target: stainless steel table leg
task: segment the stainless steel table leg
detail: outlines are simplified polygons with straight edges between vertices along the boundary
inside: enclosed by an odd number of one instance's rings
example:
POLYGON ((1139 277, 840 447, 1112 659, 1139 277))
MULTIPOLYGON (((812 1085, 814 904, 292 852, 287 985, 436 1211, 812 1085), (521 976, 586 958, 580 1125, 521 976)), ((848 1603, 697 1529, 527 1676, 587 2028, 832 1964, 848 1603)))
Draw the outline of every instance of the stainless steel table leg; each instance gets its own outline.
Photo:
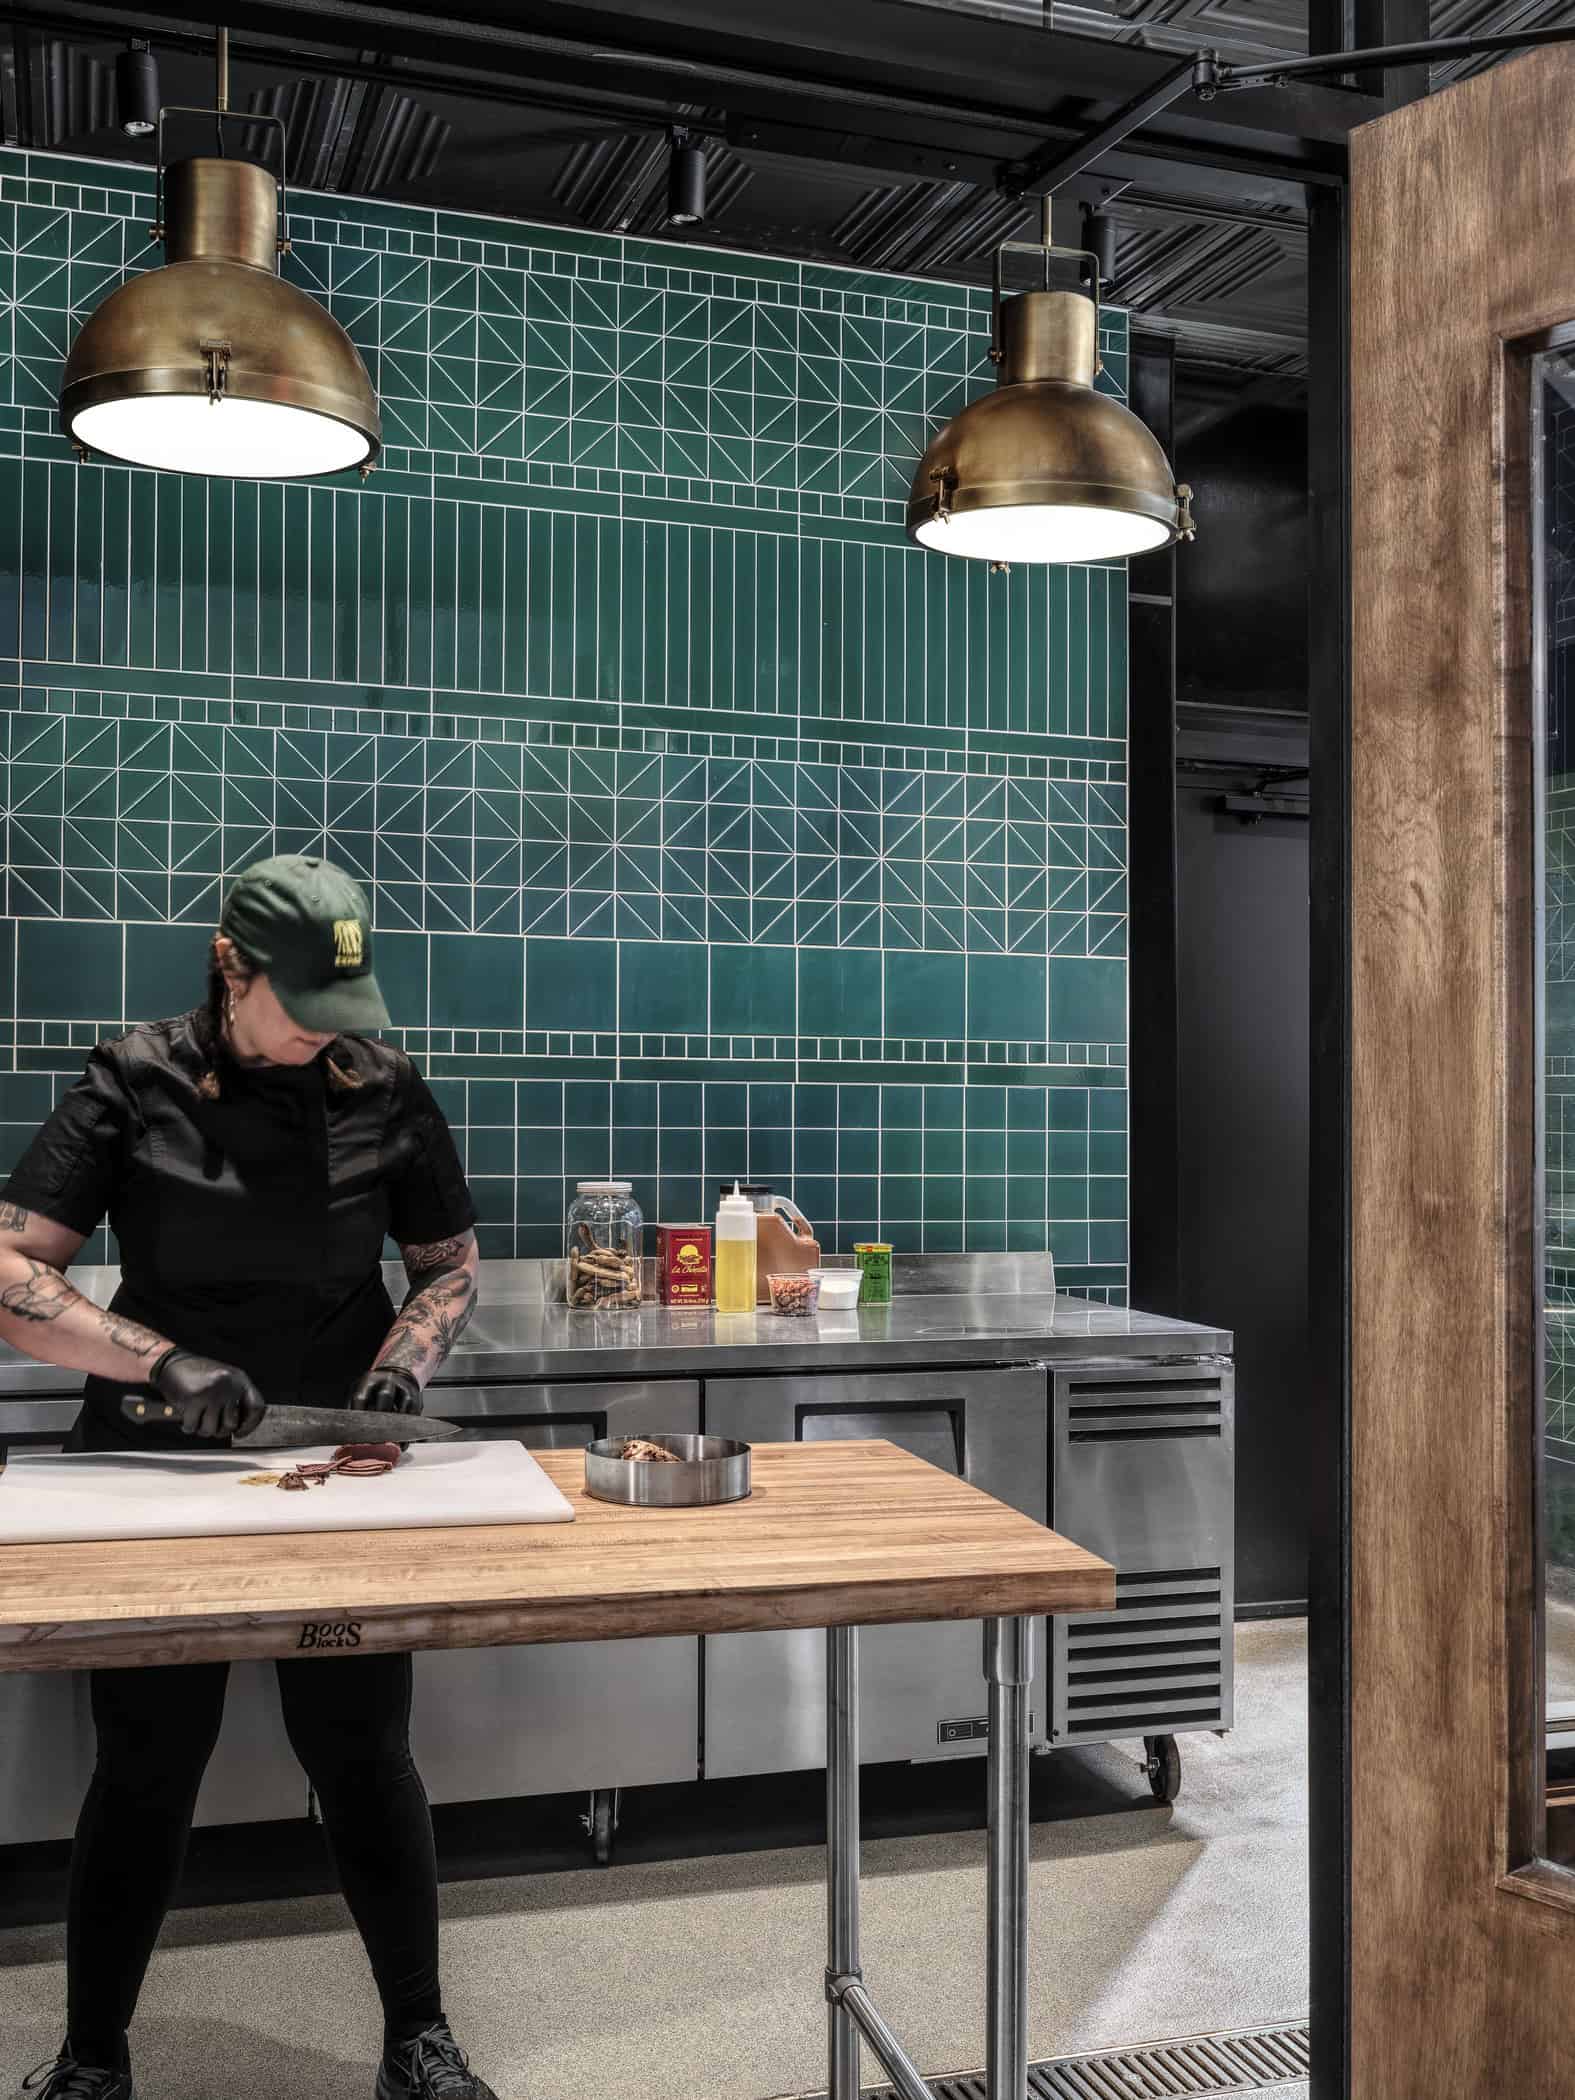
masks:
MULTIPOLYGON (((842 1979, 860 1975, 859 1916, 859 1782, 858 1633, 853 1626, 827 1628, 827 1805, 828 1989, 842 1979)), ((830 1995, 828 2014, 828 2100, 859 2100, 860 2056, 858 2027, 838 1995, 830 1995)))
POLYGON ((1033 1621, 1023 1616, 984 1621, 984 1671, 988 1684, 989 1745, 987 2046, 986 2089, 988 2100, 1026 2100, 1028 2060, 1027 2029, 1027 1965, 1029 1700, 1033 1663, 1033 1621))

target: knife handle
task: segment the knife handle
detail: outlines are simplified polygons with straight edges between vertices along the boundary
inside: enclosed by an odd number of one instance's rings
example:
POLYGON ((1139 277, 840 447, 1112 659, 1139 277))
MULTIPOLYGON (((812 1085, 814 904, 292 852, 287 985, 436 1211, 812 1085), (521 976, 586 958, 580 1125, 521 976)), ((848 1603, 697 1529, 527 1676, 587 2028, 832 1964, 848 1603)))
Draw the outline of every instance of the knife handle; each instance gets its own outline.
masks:
POLYGON ((122 1397, 120 1410, 125 1420, 142 1425, 180 1420, 178 1409, 173 1404, 156 1396, 143 1398, 126 1395, 122 1397))

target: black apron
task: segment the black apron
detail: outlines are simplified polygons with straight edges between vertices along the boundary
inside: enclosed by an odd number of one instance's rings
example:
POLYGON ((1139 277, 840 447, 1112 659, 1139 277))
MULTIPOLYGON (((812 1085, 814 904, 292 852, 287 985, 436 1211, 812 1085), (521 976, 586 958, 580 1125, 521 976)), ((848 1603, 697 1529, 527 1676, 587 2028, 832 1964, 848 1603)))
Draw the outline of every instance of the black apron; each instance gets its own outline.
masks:
MULTIPOLYGON (((86 1233, 106 1210, 120 1250, 123 1277, 112 1308, 187 1349, 245 1369, 268 1401, 342 1406, 386 1337, 394 1313, 380 1267, 386 1238, 420 1245, 466 1232, 475 1218, 451 1138, 431 1095, 402 1054, 364 1037, 341 1037, 330 1054, 362 1083, 349 1089, 333 1083, 321 1057, 307 1066, 246 1068, 204 1055, 193 1016, 138 1029, 95 1052, 84 1079, 65 1097, 8 1182, 4 1199, 86 1233), (205 1099, 198 1083, 210 1068, 220 1075, 220 1099, 205 1099)), ((169 1426, 127 1422, 121 1402, 137 1388, 90 1377, 69 1449, 191 1447, 169 1426)))

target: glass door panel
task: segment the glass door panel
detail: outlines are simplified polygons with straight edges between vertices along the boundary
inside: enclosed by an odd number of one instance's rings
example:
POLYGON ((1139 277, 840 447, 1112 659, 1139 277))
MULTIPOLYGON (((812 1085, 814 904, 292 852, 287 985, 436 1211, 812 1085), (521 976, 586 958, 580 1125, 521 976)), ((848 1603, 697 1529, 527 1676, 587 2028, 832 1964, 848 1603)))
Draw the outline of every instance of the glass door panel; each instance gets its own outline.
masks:
POLYGON ((1575 1862, 1575 351, 1554 348, 1534 359, 1532 381, 1536 655, 1539 731, 1537 757, 1540 955, 1538 1170, 1541 1309, 1540 1335, 1544 1652, 1548 1761, 1549 1854, 1575 1862))

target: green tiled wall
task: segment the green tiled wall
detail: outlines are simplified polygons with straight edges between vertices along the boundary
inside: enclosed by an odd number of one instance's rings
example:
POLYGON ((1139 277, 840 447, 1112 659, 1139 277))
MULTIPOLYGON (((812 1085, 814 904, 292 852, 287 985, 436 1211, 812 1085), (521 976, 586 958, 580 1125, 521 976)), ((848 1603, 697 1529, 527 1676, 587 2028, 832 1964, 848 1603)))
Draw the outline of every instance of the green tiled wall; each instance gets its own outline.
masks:
MULTIPOLYGON (((380 968, 399 1035, 431 1074, 463 1143, 490 1253, 557 1251, 566 1180, 615 1170, 633 1178, 649 1218, 708 1212, 717 1178, 742 1172, 791 1189, 836 1246, 881 1233, 903 1249, 1054 1248, 1068 1283, 1120 1298, 1126 1283, 1125 576, 1119 567, 992 573, 911 550, 900 525, 910 467, 933 425, 988 382, 985 299, 961 288, 294 193, 288 273, 327 302, 360 345, 380 390, 388 449, 376 475, 302 487, 213 482, 72 462, 55 420, 60 363, 77 320, 148 254, 149 185, 121 167, 0 153, 0 752, 7 828, 0 954, 0 1134, 13 1154, 98 1033, 190 1002, 226 877, 270 851, 326 850, 372 888, 380 968)), ((1126 318, 1106 309, 1102 385, 1124 387, 1126 318)))

